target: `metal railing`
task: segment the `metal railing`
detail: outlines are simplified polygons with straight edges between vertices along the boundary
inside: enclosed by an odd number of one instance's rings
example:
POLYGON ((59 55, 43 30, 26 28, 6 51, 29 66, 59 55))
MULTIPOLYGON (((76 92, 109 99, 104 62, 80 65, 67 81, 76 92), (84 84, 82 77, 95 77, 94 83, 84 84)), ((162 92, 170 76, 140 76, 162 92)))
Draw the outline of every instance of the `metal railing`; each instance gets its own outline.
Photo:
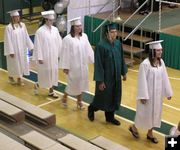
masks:
MULTIPOLYGON (((108 0, 96 13, 91 15, 91 31, 95 30, 94 29, 94 25, 93 22, 95 14, 99 13, 112 1, 108 0)), ((89 10, 90 8, 90 0, 89 1, 89 10)), ((90 10, 89 11, 90 13, 90 10)))
MULTIPOLYGON (((134 31, 132 31, 123 39, 124 41, 128 39, 132 34, 135 34, 133 33, 137 31, 137 30, 146 19, 152 14, 153 8, 153 0, 151 0, 151 10, 149 14, 132 30, 134 31)), ((150 0, 146 0, 133 14, 129 17, 128 18, 122 25, 122 35, 124 32, 124 27, 127 22, 138 12, 139 12, 139 10, 150 0)))
POLYGON ((104 25, 105 22, 118 10, 121 6, 120 4, 110 15, 109 14, 107 18, 106 16, 106 19, 94 30, 92 31, 95 32, 103 25, 104 25))

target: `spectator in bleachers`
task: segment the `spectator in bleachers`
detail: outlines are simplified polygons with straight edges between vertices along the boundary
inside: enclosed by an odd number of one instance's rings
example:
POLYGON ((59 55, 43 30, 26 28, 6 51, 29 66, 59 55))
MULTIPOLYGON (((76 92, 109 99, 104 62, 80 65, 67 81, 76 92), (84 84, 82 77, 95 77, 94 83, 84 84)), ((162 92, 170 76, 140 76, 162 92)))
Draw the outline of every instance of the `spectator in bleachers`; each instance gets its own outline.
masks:
MULTIPOLYGON (((144 15, 148 14, 151 10, 151 4, 152 0, 150 0, 140 9, 139 14, 144 15)), ((159 9, 159 2, 156 2, 156 0, 153 0, 153 11, 158 11, 159 9)), ((139 6, 140 7, 145 1, 146 0, 138 0, 139 6)))
POLYGON ((156 137, 154 137, 153 132, 153 128, 158 127, 156 128, 160 128, 161 124, 161 116, 162 112, 163 98, 166 97, 169 101, 171 98, 173 93, 172 90, 164 62, 161 58, 162 52, 161 39, 161 41, 155 41, 148 43, 150 48, 149 57, 144 60, 140 65, 139 70, 138 82, 137 97, 137 106, 135 120, 135 124, 129 127, 129 130, 135 138, 139 138, 139 134, 137 128, 141 128, 146 129, 148 130, 147 135, 147 139, 156 144, 158 141, 156 137))
POLYGON ((43 88, 49 88, 49 92, 48 96, 49 96, 53 98, 58 98, 58 97, 54 91, 53 86, 58 86, 58 62, 60 58, 61 49, 62 43, 62 39, 57 28, 53 26, 53 22, 55 18, 55 14, 53 10, 49 10, 51 11, 47 11, 41 12, 41 13, 45 21, 44 20, 45 23, 37 30, 35 34, 34 49, 33 56, 33 60, 37 61, 38 82, 38 84, 35 84, 34 88, 35 92, 35 94, 38 94, 38 86, 42 87, 43 88))
POLYGON ((94 78, 95 82, 96 80, 96 84, 95 95, 93 101, 89 106, 88 109, 88 117, 90 121, 94 121, 94 112, 100 110, 104 111, 105 113, 106 122, 112 123, 112 124, 116 125, 120 125, 120 122, 116 119, 115 118, 115 111, 119 109, 121 101, 122 89, 122 83, 121 79, 126 80, 127 67, 124 60, 124 57, 122 45, 119 40, 116 39, 117 35, 117 25, 112 23, 105 26, 105 31, 106 35, 104 39, 98 43, 95 52, 94 76, 94 78))
POLYGON ((67 75, 68 79, 66 88, 63 96, 62 101, 63 106, 67 107, 67 97, 68 95, 72 95, 77 97, 77 108, 82 109, 84 109, 82 101, 82 92, 88 91, 89 90, 88 81, 89 83, 88 76, 88 64, 93 63, 94 63, 94 53, 88 39, 87 35, 84 33, 82 33, 82 24, 80 20, 80 17, 78 17, 68 21, 71 23, 71 28, 70 33, 66 36, 65 36, 63 40, 62 53, 60 61, 60 68, 62 68, 64 73, 67 75))
MULTIPOLYGON (((148 14, 149 10, 149 6, 147 2, 139 11, 139 14, 145 15, 143 14, 148 14)), ((139 6, 140 7, 145 1, 146 0, 138 0, 139 6)))
POLYGON ((22 76, 25 75, 29 75, 29 64, 27 56, 27 53, 28 49, 31 50, 33 49, 33 44, 30 38, 29 37, 25 24, 20 21, 20 16, 18 10, 14 10, 7 13, 9 13, 11 17, 11 23, 8 24, 5 29, 4 40, 4 55, 6 56, 7 62, 7 71, 8 69, 9 82, 12 84, 24 85, 24 83, 22 81, 22 76), (17 84, 16 82, 14 78, 17 78, 17 84))

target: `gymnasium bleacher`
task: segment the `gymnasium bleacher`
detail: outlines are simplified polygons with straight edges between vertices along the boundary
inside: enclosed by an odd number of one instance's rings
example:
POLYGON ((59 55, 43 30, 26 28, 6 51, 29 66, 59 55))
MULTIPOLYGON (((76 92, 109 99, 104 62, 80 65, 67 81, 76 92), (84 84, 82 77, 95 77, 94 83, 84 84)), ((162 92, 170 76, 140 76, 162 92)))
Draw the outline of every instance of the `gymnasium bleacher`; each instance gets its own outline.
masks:
POLYGON ((0 116, 4 116, 0 120, 0 146, 1 144, 0 150, 12 150, 12 148, 16 150, 26 150, 30 149, 35 150, 66 150, 70 149, 77 150, 99 150, 103 149, 112 150, 126 150, 128 149, 107 139, 103 137, 100 141, 97 139, 93 139, 92 141, 88 141, 70 133, 56 126, 56 118, 55 114, 49 112, 32 104, 28 103, 23 100, 3 91, 0 91, 0 116), (17 137, 13 139, 9 135, 17 137), (102 146, 103 140, 106 145, 102 146), (1 130, 6 132, 1 132, 1 130), (7 136, 5 133, 8 133, 7 136))

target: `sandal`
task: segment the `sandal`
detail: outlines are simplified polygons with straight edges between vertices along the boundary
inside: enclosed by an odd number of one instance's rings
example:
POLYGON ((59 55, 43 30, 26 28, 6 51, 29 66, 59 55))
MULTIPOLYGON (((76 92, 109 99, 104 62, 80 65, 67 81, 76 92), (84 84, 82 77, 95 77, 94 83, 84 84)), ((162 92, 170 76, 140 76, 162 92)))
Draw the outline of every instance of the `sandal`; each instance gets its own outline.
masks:
POLYGON ((85 108, 82 102, 81 101, 77 101, 77 109, 84 110, 82 109, 86 109, 85 108))
POLYGON ((157 138, 153 137, 151 137, 147 135, 147 139, 151 141, 153 143, 157 144, 158 142, 157 138))
POLYGON ((67 104, 67 98, 64 98, 64 96, 61 100, 62 105, 65 109, 68 105, 67 104))
POLYGON ((57 98, 59 98, 58 94, 57 96, 54 92, 50 93, 47 95, 49 96, 56 99, 57 98))
POLYGON ((16 82, 13 78, 9 78, 8 82, 12 85, 15 85, 16 83, 16 82))
POLYGON ((129 130, 134 137, 138 139, 139 137, 139 133, 133 130, 131 125, 129 128, 129 130))
POLYGON ((37 95, 39 94, 38 87, 39 89, 39 85, 40 84, 36 83, 34 85, 34 94, 37 95))

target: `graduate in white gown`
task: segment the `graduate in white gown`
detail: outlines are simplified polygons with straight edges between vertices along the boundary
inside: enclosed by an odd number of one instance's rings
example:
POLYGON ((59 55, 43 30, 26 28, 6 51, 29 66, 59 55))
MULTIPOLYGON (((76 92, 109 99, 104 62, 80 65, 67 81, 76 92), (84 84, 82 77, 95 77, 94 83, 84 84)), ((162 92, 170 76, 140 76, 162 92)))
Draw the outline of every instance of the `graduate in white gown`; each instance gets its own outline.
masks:
POLYGON ((139 70, 138 80, 137 99, 137 106, 135 120, 135 124, 131 126, 130 126, 129 130, 132 134, 134 137, 139 138, 139 134, 137 128, 141 128, 146 129, 148 130, 147 135, 147 139, 154 143, 158 143, 158 139, 153 136, 153 129, 154 127, 158 127, 158 129, 161 125, 161 117, 163 101, 164 97, 167 97, 168 100, 170 100, 173 94, 171 86, 169 81, 168 76, 164 62, 161 58, 162 52, 162 48, 161 44, 162 40, 158 41, 155 41, 148 43, 150 48, 149 57, 144 60, 140 65, 139 70))
POLYGON ((58 98, 53 89, 53 86, 58 86, 58 73, 60 54, 61 53, 62 39, 57 28, 53 26, 53 22, 55 18, 54 16, 55 14, 53 10, 49 10, 41 13, 44 18, 44 24, 36 31, 35 36, 34 49, 33 56, 33 60, 37 61, 38 82, 38 84, 35 84, 35 94, 38 94, 37 90, 38 86, 42 88, 48 88, 50 93, 47 95, 53 98, 58 98))
POLYGON ((7 13, 9 13, 11 17, 11 23, 8 24, 5 29, 4 40, 4 55, 6 56, 7 62, 7 67, 9 79, 9 82, 12 84, 16 84, 16 82, 13 78, 17 78, 17 84, 20 85, 24 85, 24 84, 21 79, 23 75, 29 75, 29 64, 27 54, 28 49, 31 50, 33 49, 33 44, 30 38, 29 37, 26 27, 24 23, 20 22, 20 16, 18 10, 14 10, 7 13))
POLYGON ((80 16, 71 20, 70 21, 71 25, 71 29, 69 34, 63 39, 63 43, 61 56, 62 56, 60 60, 60 68, 62 68, 64 73, 67 74, 68 78, 67 84, 62 101, 63 106, 67 107, 67 96, 70 95, 77 96, 77 107, 81 109, 84 108, 82 102, 82 92, 88 91, 89 90, 88 83, 88 64, 90 63, 94 63, 94 53, 88 40, 88 38, 86 34, 82 32, 82 25, 80 20, 80 16))

